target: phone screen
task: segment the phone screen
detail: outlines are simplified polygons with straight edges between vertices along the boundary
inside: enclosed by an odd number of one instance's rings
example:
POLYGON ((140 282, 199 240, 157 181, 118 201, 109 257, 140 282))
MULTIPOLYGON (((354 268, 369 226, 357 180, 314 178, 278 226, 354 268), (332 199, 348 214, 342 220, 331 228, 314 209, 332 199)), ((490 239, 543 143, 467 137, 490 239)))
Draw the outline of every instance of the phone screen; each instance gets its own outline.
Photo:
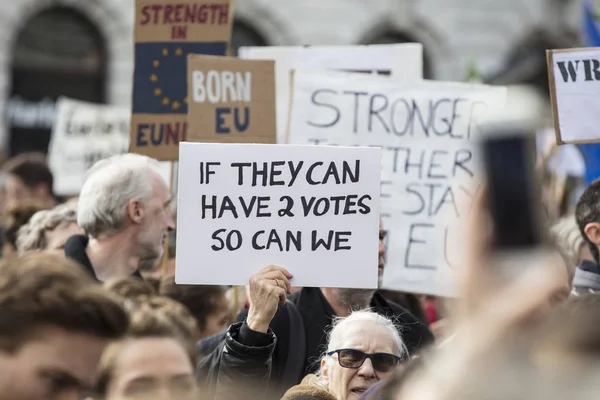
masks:
POLYGON ((541 241, 538 214, 541 210, 540 194, 534 174, 535 149, 532 140, 524 134, 516 133, 511 135, 505 134, 485 138, 483 142, 484 162, 487 177, 487 201, 493 221, 493 248, 497 250, 514 249, 538 246, 541 241))

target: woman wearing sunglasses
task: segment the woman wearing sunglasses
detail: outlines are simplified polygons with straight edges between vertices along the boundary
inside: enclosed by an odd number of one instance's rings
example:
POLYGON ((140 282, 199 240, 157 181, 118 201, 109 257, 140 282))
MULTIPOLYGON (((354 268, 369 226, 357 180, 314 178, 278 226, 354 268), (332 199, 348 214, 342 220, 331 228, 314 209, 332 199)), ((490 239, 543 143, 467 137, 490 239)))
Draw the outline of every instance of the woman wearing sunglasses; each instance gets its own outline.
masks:
POLYGON ((345 318, 338 319, 331 330, 327 350, 321 361, 321 368, 316 377, 306 377, 302 384, 291 389, 285 394, 284 399, 312 398, 319 399, 356 400, 369 388, 376 383, 389 377, 403 361, 408 359, 408 353, 399 333, 390 319, 370 311, 358 311, 345 318))

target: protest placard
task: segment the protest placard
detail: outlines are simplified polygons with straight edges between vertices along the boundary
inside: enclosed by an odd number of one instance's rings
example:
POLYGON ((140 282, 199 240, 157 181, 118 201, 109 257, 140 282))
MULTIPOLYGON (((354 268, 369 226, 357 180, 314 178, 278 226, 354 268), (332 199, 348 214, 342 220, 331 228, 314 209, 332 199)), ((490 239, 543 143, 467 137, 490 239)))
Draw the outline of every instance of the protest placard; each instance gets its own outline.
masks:
POLYGON ((476 122, 485 115, 486 110, 503 106, 505 88, 480 85, 426 81, 410 83, 397 83, 381 77, 329 71, 315 72, 298 70, 293 75, 293 88, 289 135, 289 144, 368 145, 382 147, 382 167, 381 209, 384 228, 388 229, 387 244, 387 263, 384 273, 384 286, 402 291, 441 295, 450 295, 452 288, 451 272, 456 269, 461 251, 460 238, 456 230, 478 182, 479 159, 473 140, 477 135, 476 122))
MULTIPOLYGON (((57 117, 53 127, 48 155, 48 162, 54 176, 54 190, 56 194, 66 196, 77 195, 82 187, 86 171, 96 162, 107 157, 128 152, 130 135, 130 109, 122 107, 90 103, 66 98, 60 98, 57 103, 57 117)), ((164 179, 169 183, 170 165, 166 163, 160 163, 159 172, 164 179)))
POLYGON ((190 100, 188 116, 189 140, 195 142, 256 143, 276 143, 274 61, 239 60, 238 58, 188 55, 188 90, 190 100))
POLYGON ((584 177, 586 169, 584 154, 579 150, 577 145, 571 144, 567 144, 554 149, 551 147, 556 146, 556 141, 555 130, 552 128, 547 128, 537 132, 536 137, 536 151, 538 162, 548 151, 550 154, 546 166, 547 170, 560 176, 584 177))
POLYGON ((242 47, 239 51, 239 57, 245 59, 275 60, 277 103, 277 143, 284 143, 289 111, 290 89, 290 71, 297 68, 309 69, 330 69, 390 75, 394 80, 409 81, 421 80, 423 76, 423 54, 422 45, 418 43, 404 43, 402 44, 372 45, 289 47, 278 46, 270 47, 242 47))
POLYGON ((147 155, 160 160, 169 161, 177 160, 179 142, 187 140, 187 112, 188 104, 186 70, 188 54, 225 55, 231 35, 233 8, 230 0, 180 0, 176 3, 165 0, 161 3, 154 0, 135 0, 135 66, 134 73, 130 151, 147 155))
POLYGON ((547 50, 548 71, 556 137, 557 144, 574 143, 595 143, 600 142, 600 131, 597 127, 600 123, 600 99, 598 95, 598 82, 600 82, 600 48, 582 48, 578 49, 547 50))
POLYGON ((294 276, 291 283, 296 286, 376 288, 378 281, 378 240, 381 149, 364 147, 292 146, 286 145, 181 143, 180 150, 176 283, 183 284, 246 285, 252 274, 269 265, 277 265, 287 268, 294 276))

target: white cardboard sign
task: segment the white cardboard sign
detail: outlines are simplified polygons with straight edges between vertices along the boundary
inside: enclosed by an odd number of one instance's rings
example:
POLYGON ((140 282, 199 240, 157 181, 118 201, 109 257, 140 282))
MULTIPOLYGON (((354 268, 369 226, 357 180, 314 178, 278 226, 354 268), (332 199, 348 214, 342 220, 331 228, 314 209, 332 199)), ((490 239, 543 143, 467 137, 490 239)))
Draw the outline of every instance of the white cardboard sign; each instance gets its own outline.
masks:
POLYGON ((378 279, 378 239, 381 150, 377 148, 243 144, 180 143, 179 159, 178 218, 176 282, 180 284, 246 285, 251 275, 269 265, 280 265, 295 275, 291 282, 295 286, 376 288, 378 279))
POLYGON ((390 75, 394 80, 407 81, 421 80, 423 76, 423 52, 422 45, 418 43, 405 43, 401 44, 336 46, 286 47, 282 46, 268 47, 241 47, 239 53, 239 58, 253 59, 275 60, 277 120, 277 143, 285 143, 285 136, 288 121, 290 94, 290 72, 294 69, 329 69, 376 73, 384 75, 390 75))
MULTIPOLYGON (((54 189, 57 195, 77 195, 82 187, 86 171, 97 161, 117 154, 128 153, 131 109, 110 105, 97 104, 65 98, 59 98, 57 106, 57 117, 53 128, 48 155, 48 162, 54 176, 54 189)), ((158 171, 168 184, 170 176, 170 166, 168 162, 162 162, 158 171)))
POLYGON ((289 137, 290 144, 368 145, 382 147, 382 166, 381 209, 384 228, 388 229, 387 244, 387 263, 384 272, 384 287, 403 291, 439 295, 452 295, 452 276, 460 263, 460 238, 458 225, 470 204, 472 194, 478 183, 479 159, 473 140, 478 134, 475 124, 491 108, 503 106, 505 89, 480 85, 424 81, 412 83, 398 83, 379 77, 328 71, 321 72, 297 71, 294 75, 289 137))
POLYGON ((598 92, 600 85, 600 48, 586 48, 580 49, 551 50, 547 52, 551 95, 555 125, 557 144, 574 143, 595 143, 600 142, 600 131, 598 127, 600 123, 600 99, 598 92))

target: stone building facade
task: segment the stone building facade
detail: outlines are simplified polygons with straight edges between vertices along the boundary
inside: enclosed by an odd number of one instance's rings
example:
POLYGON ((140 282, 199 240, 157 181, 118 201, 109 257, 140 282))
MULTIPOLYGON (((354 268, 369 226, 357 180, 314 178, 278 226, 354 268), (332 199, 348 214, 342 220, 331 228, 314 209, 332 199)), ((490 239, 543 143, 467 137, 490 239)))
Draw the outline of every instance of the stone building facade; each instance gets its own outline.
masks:
MULTIPOLYGON (((256 0, 236 0, 234 31, 232 41, 233 51, 244 45, 329 45, 385 43, 416 41, 424 43, 426 77, 447 80, 464 80, 468 65, 473 63, 484 72, 497 78, 511 68, 506 65, 518 44, 527 42, 527 38, 535 32, 549 32, 556 37, 571 36, 578 30, 580 3, 574 0, 256 0)), ((133 0, 13 0, 0 2, 0 109, 6 117, 4 124, 0 124, 0 145, 8 155, 28 150, 45 150, 54 113, 54 101, 61 95, 89 101, 129 106, 131 97, 133 58, 132 48, 133 0)))

